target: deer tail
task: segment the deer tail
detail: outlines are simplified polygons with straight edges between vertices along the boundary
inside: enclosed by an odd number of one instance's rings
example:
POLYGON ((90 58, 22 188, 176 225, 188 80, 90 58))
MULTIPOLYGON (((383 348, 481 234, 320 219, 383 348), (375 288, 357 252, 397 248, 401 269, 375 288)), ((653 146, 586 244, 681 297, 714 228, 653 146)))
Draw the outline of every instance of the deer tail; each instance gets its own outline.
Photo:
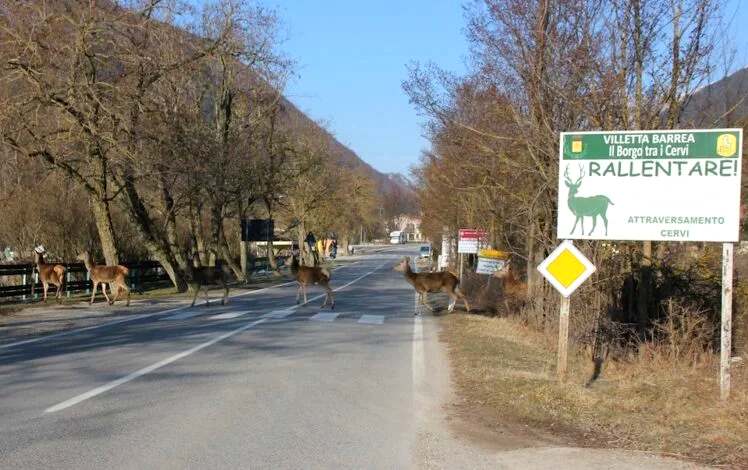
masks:
POLYGON ((327 277, 328 281, 331 277, 331 274, 328 268, 321 268, 320 270, 322 274, 323 274, 327 277))
POLYGON ((610 197, 609 199, 606 195, 606 198, 609 204, 611 205, 615 205, 610 199, 610 197))

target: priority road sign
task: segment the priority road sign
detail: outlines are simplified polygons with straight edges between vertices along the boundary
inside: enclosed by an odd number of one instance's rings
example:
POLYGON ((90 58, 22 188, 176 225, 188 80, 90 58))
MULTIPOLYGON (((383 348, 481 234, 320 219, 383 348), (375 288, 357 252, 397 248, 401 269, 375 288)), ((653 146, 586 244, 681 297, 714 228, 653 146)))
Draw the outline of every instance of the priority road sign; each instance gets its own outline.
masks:
POLYGON ((559 245, 537 268, 540 273, 561 293, 561 295, 567 298, 588 278, 595 272, 596 268, 573 244, 570 240, 566 240, 559 245))

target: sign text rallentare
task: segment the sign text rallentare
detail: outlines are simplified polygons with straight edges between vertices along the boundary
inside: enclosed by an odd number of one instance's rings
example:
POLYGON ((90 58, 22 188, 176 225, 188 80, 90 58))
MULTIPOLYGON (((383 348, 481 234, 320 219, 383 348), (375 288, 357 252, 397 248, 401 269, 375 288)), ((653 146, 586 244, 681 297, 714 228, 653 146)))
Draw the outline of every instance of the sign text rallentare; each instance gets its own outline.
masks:
POLYGON ((742 129, 716 129, 710 130, 617 131, 611 132, 561 132, 560 147, 558 220, 557 235, 561 239, 650 240, 734 242, 739 238, 741 161, 742 157, 742 129))

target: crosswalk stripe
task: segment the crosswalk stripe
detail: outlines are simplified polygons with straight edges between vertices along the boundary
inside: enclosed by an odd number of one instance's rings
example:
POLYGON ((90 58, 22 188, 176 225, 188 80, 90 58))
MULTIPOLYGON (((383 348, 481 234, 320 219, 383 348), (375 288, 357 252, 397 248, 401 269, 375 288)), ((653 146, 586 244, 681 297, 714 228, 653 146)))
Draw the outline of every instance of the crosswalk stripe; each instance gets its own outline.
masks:
POLYGON ((263 317, 268 318, 284 318, 294 313, 294 310, 290 309, 283 309, 281 310, 275 310, 263 315, 263 317))
POLYGON ((339 313, 331 312, 320 312, 310 318, 310 320, 330 322, 334 321, 339 315, 339 313))
POLYGON ((160 321, 169 320, 179 320, 188 319, 196 316, 201 315, 206 313, 206 311, 199 309, 193 309, 195 308, 173 315, 165 317, 159 319, 160 321))
POLYGON ((211 316, 210 319, 216 320, 229 319, 233 319, 253 312, 253 310, 249 310, 247 311, 229 312, 221 314, 211 316))
POLYGON ((358 321, 358 323, 365 324, 375 324, 379 325, 383 324, 385 317, 384 315, 375 315, 363 314, 358 321))

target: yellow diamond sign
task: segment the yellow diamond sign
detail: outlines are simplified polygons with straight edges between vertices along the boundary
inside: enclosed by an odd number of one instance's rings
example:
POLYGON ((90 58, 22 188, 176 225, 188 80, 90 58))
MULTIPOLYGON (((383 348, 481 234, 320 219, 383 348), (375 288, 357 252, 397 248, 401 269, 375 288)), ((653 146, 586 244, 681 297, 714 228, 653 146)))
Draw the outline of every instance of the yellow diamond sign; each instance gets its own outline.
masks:
POLYGON ((575 247, 571 241, 567 240, 560 244, 537 268, 549 282, 565 297, 569 297, 596 269, 594 265, 575 247))

